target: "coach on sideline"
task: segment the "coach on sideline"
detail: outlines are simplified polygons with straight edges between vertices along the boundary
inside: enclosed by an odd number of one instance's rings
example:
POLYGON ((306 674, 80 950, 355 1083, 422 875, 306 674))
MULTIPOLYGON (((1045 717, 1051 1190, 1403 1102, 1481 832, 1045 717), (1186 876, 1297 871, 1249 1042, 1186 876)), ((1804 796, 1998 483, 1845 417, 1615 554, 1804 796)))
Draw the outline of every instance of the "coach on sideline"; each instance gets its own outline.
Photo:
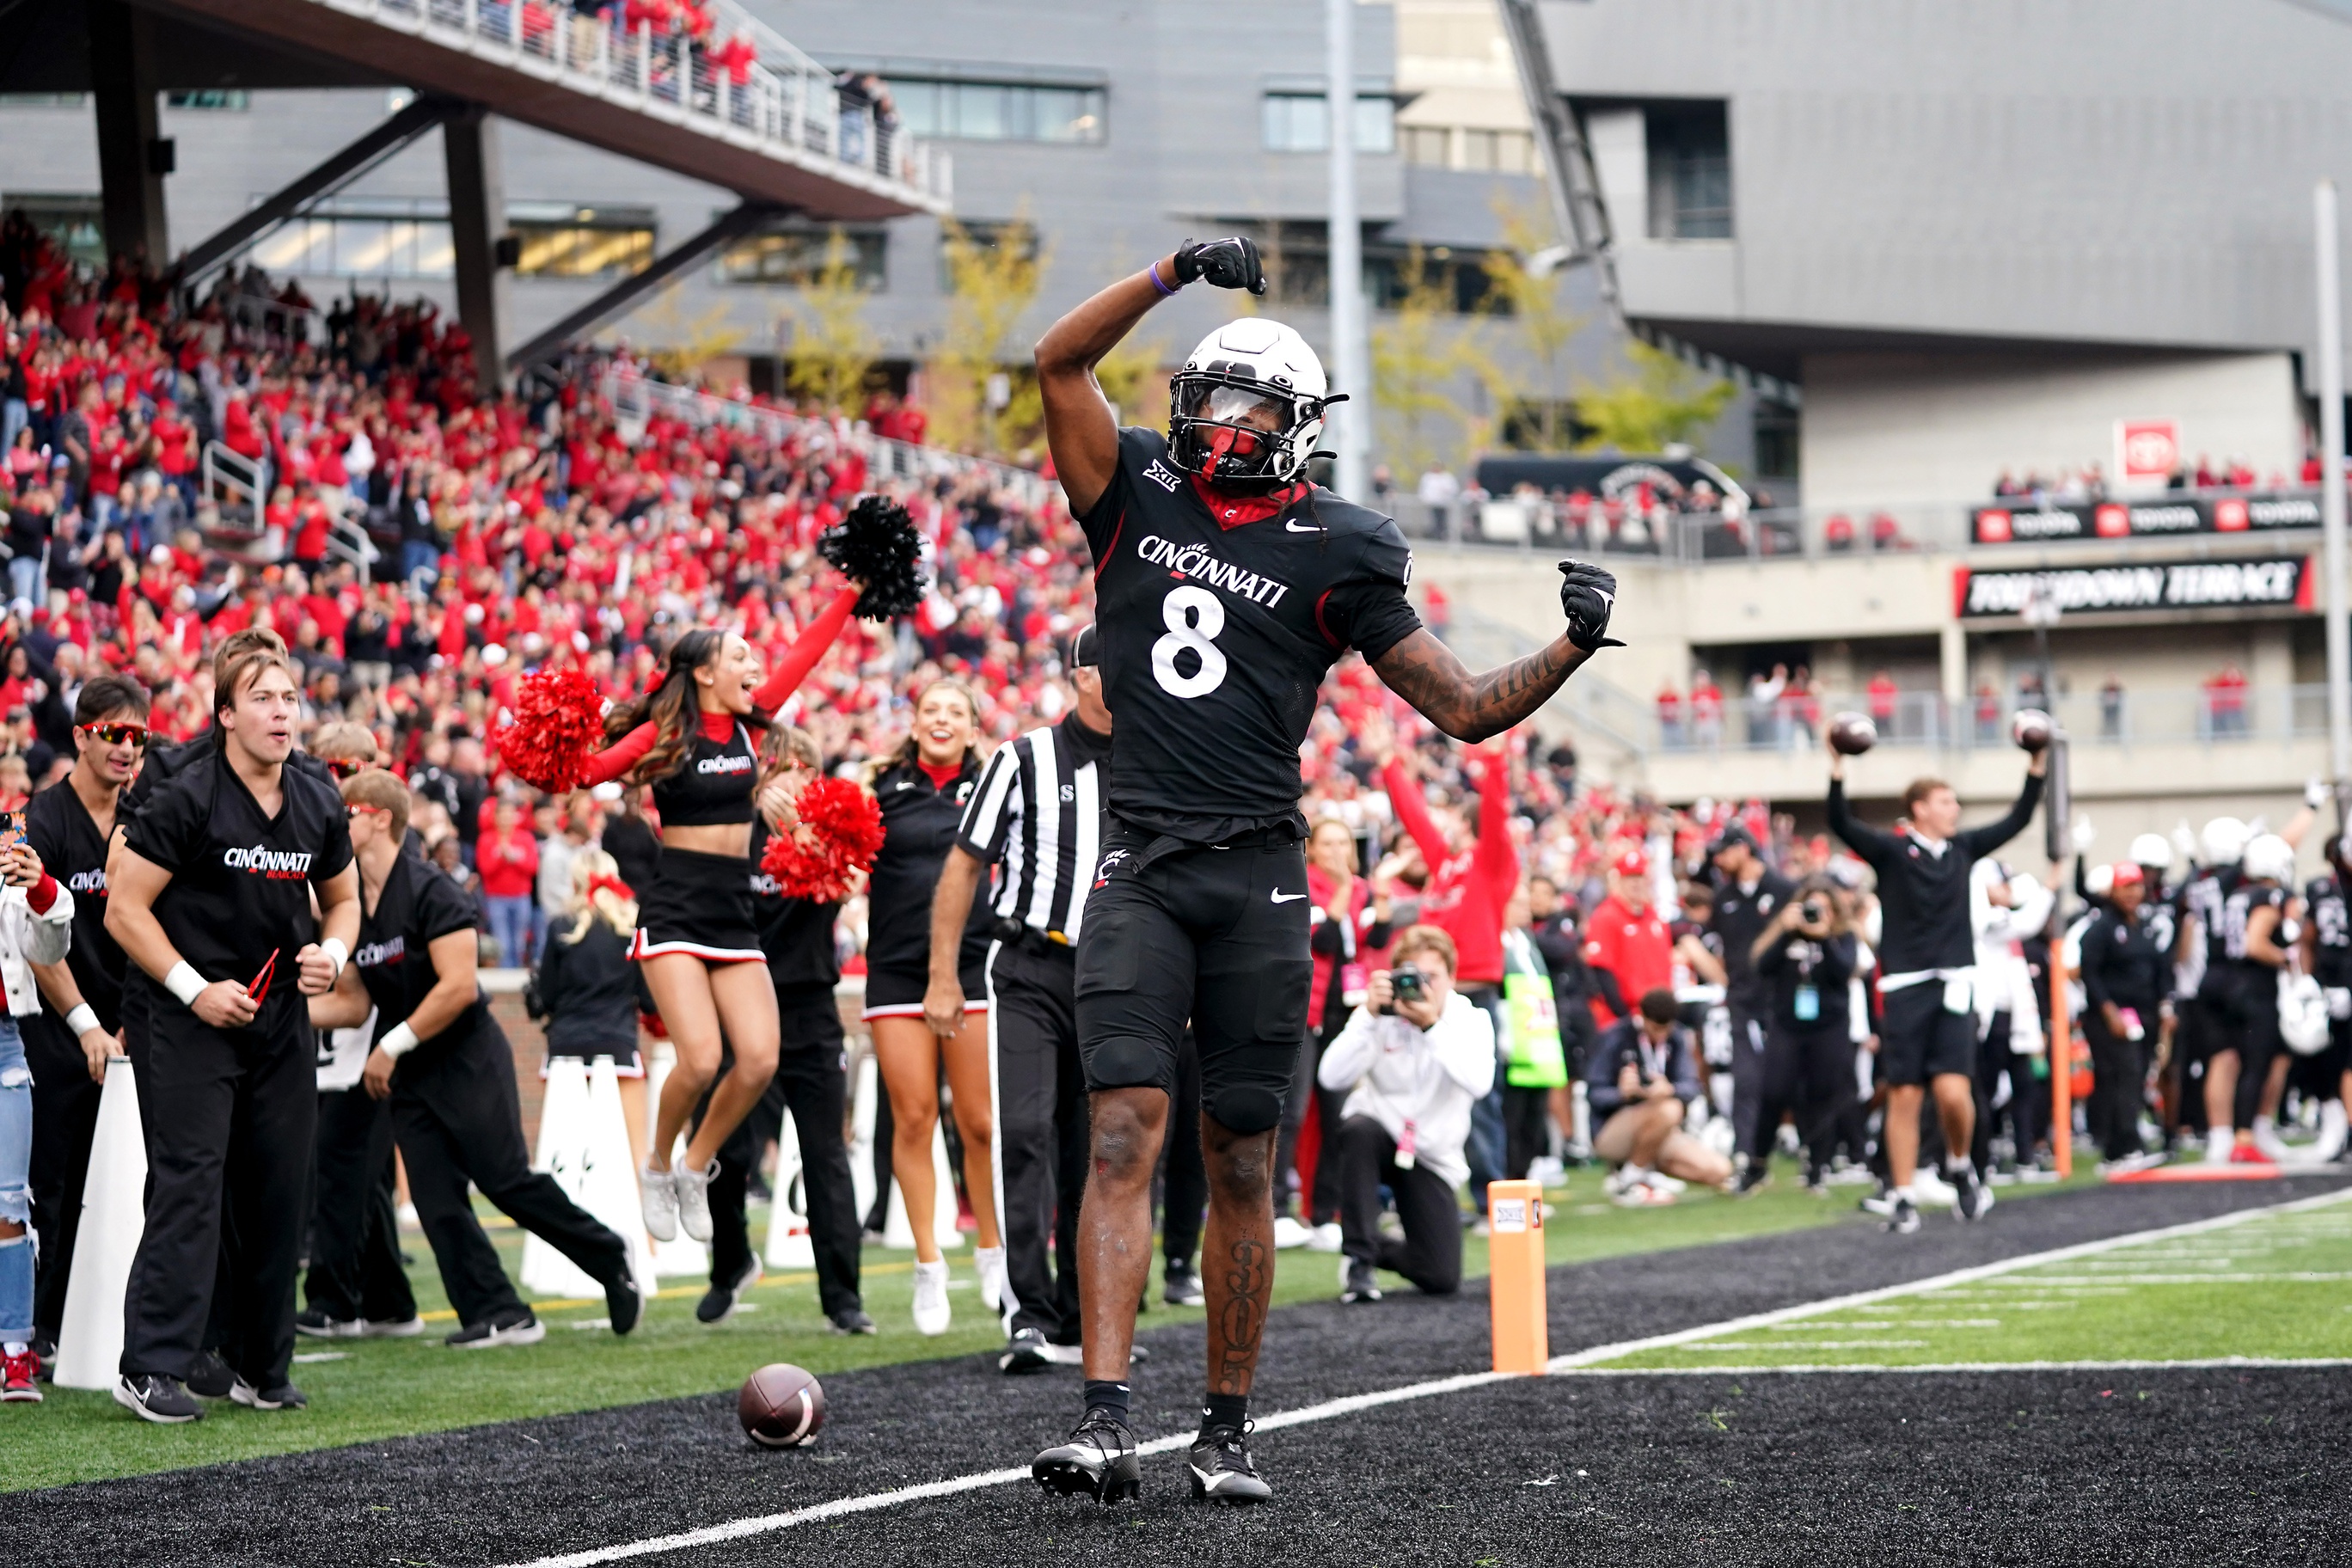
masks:
POLYGON ((1843 788, 1844 756, 1832 746, 1827 811, 1828 825, 1876 874, 1883 924, 1877 952, 1884 1017, 1875 1070, 1888 1087, 1884 1134, 1892 1200, 1886 1228, 1913 1233, 1920 1224, 1911 1192, 1920 1137, 1919 1117, 1927 1085, 1932 1081, 1946 1144, 1948 1178, 1958 1193, 1955 1210, 1963 1220, 1979 1219, 1993 1203, 1969 1156, 1974 1128, 1976 1037, 1974 994, 1975 942, 1969 899, 1971 867, 2024 829, 2040 801, 2047 765, 2047 749, 2034 752, 2022 791, 2008 814, 1995 823, 1960 832, 1958 799, 1948 782, 1927 776, 1911 782, 1903 795, 1904 820, 1891 832, 1864 826, 1853 815, 1843 788))
POLYGON ((1076 1226, 1088 1156, 1088 1110, 1077 1044, 1075 990, 1076 944, 1099 855, 1112 720, 1103 701, 1096 630, 1090 626, 1073 635, 1066 652, 1076 706, 1060 722, 1028 731, 992 755, 967 806, 935 891, 926 1016, 943 1039, 959 1028, 965 1003, 955 956, 974 893, 992 864, 1003 868, 988 911, 991 1072, 1000 1230, 1007 1254, 1003 1314, 1010 1340, 999 1368, 1010 1375, 1042 1370, 1079 1340, 1076 1226))

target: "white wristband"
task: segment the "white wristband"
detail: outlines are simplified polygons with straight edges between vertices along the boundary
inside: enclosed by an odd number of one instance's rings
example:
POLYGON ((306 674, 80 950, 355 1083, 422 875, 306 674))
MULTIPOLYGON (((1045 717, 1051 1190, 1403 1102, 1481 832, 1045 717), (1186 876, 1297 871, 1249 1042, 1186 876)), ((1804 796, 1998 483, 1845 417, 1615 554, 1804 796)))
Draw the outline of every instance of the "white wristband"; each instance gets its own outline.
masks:
POLYGON ((330 936, 320 943, 321 949, 332 961, 337 978, 339 978, 348 962, 350 955, 349 949, 340 938, 330 936))
POLYGON ((100 1027, 100 1024, 93 1007, 85 1003, 78 1005, 68 1014, 65 1021, 68 1031, 78 1038, 81 1035, 100 1027))
POLYGON ((377 1041, 376 1047, 395 1060, 415 1048, 421 1042, 408 1023, 403 1022, 389 1031, 377 1041))
POLYGON ((190 1006, 209 984, 192 964, 184 960, 175 964, 164 979, 164 987, 184 1005, 190 1006))

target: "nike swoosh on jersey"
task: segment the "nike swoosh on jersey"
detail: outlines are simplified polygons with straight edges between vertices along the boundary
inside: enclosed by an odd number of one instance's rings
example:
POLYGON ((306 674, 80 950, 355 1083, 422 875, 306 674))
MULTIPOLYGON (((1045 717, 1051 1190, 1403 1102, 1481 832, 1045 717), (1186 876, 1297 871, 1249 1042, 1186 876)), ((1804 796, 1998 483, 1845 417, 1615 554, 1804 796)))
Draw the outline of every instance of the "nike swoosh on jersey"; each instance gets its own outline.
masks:
POLYGON ((1306 899, 1308 895, 1303 892, 1285 893, 1277 889, 1271 892, 1271 900, 1277 904, 1306 899))
POLYGON ((1286 520, 1286 527, 1288 531, 1307 532, 1323 532, 1327 531, 1319 525, 1310 526, 1301 525, 1293 521, 1286 520))

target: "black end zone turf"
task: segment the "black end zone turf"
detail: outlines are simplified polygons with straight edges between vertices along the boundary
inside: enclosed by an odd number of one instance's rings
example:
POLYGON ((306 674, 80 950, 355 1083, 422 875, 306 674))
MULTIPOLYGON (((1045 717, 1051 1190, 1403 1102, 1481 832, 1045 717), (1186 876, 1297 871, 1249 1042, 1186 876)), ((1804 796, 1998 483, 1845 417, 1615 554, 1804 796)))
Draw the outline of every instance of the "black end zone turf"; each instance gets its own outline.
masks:
MULTIPOLYGON (((1876 1562, 1874 1523, 1945 1531, 1908 1537, 1929 1557, 2009 1561, 2063 1547, 2104 1563, 2166 1561, 2116 1547, 2134 1518, 2180 1521, 2239 1495, 2253 1519, 2305 1519, 2336 1492, 2350 1439, 2312 1436, 2347 1427, 2341 1373, 2125 1373, 2142 1426, 2085 1405, 2074 1375, 1770 1378, 1732 1379, 1549 1379, 1464 1393, 1264 1435, 1255 1447, 1279 1496, 1274 1510, 1239 1520, 1183 1502, 1181 1454, 1147 1457, 1145 1503, 1102 1516, 1021 1483, 645 1561, 655 1563, 909 1563, 928 1567, 1054 1560, 1088 1542, 1149 1549, 1150 1562, 1390 1563, 1433 1549, 1435 1562, 1676 1561, 1876 1562), (2311 1502, 2283 1512, 2249 1497, 2292 1484, 2311 1502), (2076 1494, 2109 1499, 2053 1536, 2076 1494), (2034 1527, 2016 1538, 1967 1512, 2034 1527), (1944 1407, 1920 1391, 1955 1390, 1944 1407)), ((1025 1462, 1077 1416, 1075 1374, 1007 1380, 980 1357, 842 1373, 827 1380, 830 1421, 813 1449, 771 1454, 741 1436, 730 1393, 10 1497, 9 1556, 44 1567, 413 1563, 498 1564, 641 1539, 1025 1462)), ((1975 1227, 1936 1215, 1918 1237, 1887 1237, 1871 1222, 1554 1269, 1549 1293, 1554 1353, 1653 1334, 2008 1258, 2315 1194, 2340 1182, 2090 1189, 2005 1205, 1975 1227)), ((1255 1402, 1261 1413, 1486 1367, 1484 1282, 1457 1298, 1286 1308, 1270 1323, 1255 1402)), ((1196 1325, 1146 1333, 1156 1355, 1136 1375, 1136 1426, 1145 1439, 1196 1425, 1202 1333, 1196 1325)), ((1329 1257, 1286 1253, 1277 1267, 1337 1272, 1329 1257)), ((2200 1534, 2198 1562, 2231 1556, 2200 1534)))

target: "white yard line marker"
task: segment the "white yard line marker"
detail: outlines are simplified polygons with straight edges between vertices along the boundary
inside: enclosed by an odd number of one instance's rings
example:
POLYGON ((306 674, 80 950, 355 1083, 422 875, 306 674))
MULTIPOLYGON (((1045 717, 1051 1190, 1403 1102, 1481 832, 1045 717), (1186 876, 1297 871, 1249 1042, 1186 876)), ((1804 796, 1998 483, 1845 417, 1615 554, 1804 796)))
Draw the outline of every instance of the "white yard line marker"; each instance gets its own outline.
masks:
POLYGON ((1758 1376, 1784 1373, 1986 1373, 2148 1371, 2210 1369, 2332 1369, 2352 1366, 2352 1358, 2278 1359, 2250 1356, 2174 1360, 2057 1361, 2001 1363, 1759 1364, 1756 1365, 1622 1368, 1602 1366, 1569 1369, 1554 1374, 1593 1378, 1618 1377, 1758 1376))
MULTIPOLYGON (((2225 1228, 2263 1215, 2300 1213, 2352 1198, 2352 1187, 2317 1197, 2032 1254, 1915 1281, 1555 1357, 1548 1363, 1550 1373, 1583 1372, 1591 1375, 1655 1375, 1655 1369, 1597 1369, 1593 1363, 1933 1290, 2126 1247, 2225 1228)), ((843 1498, 790 1511, 747 1518, 681 1532, 536 1559, 509 1568, 586 1568, 764 1535, 796 1527, 1029 1480, 1030 1471, 1023 1467, 983 1471, 880 1492, 843 1498)), ((1514 1381, 1517 1376, 1489 1372, 1462 1374, 1345 1397, 1256 1418, 1260 1432, 1330 1421, 1371 1409, 1514 1381)), ((2072 1363, 2096 1367, 2322 1366, 2347 1364, 2339 1362, 2260 1363, 2229 1360, 2211 1362, 2072 1363)), ((1961 1364, 1957 1366, 1757 1367, 1756 1373, 1796 1370, 1910 1372, 2007 1370, 1990 1365, 1961 1364)), ((1167 1454, 1190 1446, 1190 1434, 1155 1438, 1137 1446, 1141 1455, 1167 1454)), ((1748 1368, 1693 1368, 1675 1372, 1716 1375, 1748 1368)), ((2064 1369, 2062 1363, 2015 1363, 2017 1367, 2064 1369)), ((1888 1342, 1875 1341, 1866 1348, 1888 1348, 1888 1342)), ((1822 1341, 1801 1348, 1824 1348, 1822 1341)))

